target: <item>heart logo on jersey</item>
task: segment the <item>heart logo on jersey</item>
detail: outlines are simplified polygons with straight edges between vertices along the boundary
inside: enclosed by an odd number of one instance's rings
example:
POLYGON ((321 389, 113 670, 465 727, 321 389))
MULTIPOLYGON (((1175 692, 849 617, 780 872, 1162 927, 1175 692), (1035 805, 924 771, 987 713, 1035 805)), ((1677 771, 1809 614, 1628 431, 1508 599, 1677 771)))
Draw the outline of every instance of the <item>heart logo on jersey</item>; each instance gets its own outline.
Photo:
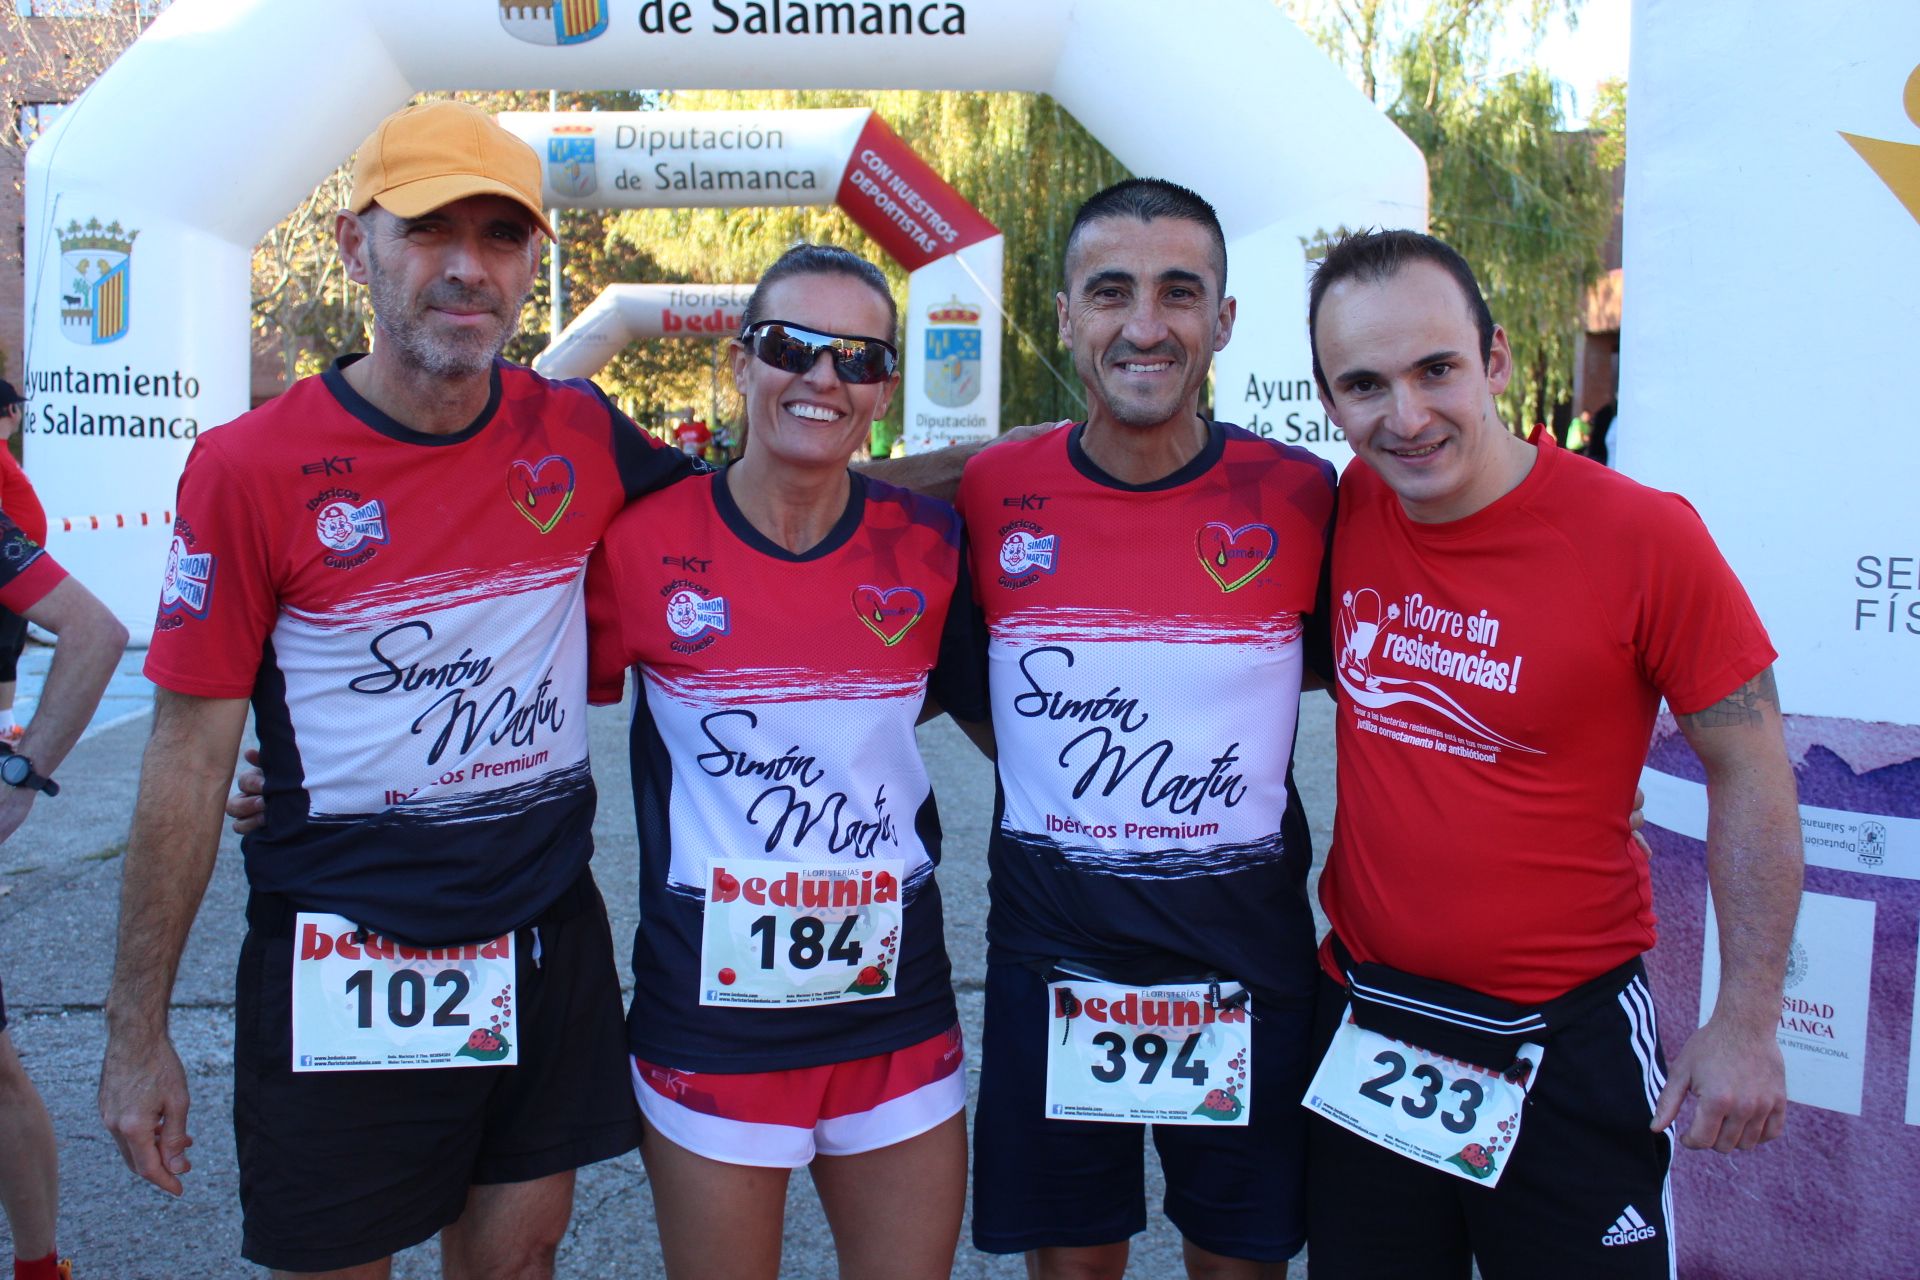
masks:
POLYGON ((1271 564, 1277 548, 1277 535, 1272 527, 1263 523, 1247 524, 1236 529, 1219 522, 1209 522, 1200 529, 1197 536, 1197 550, 1202 565, 1223 591, 1230 593, 1245 585, 1271 564))
POLYGON ((551 530, 569 508, 575 487, 575 473, 571 461, 562 455, 550 455, 535 463, 515 461, 509 469, 506 489, 515 508, 544 535, 551 530))
POLYGON ((898 644, 920 619, 926 608, 925 596, 918 590, 910 587, 881 588, 863 585, 856 588, 853 594, 853 607, 861 622, 877 635, 888 648, 898 644))

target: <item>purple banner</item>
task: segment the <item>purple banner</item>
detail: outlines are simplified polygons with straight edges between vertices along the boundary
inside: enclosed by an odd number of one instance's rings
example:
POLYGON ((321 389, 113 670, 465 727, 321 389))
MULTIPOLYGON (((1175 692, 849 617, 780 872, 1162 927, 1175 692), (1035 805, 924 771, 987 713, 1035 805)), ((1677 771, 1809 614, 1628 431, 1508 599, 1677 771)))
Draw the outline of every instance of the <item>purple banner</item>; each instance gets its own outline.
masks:
MULTIPOLYGON (((1780 1033, 1792 1100, 1785 1137, 1752 1152, 1723 1155, 1679 1149, 1673 1176, 1680 1274, 1688 1280, 1798 1280, 1817 1274, 1854 1280, 1911 1280, 1920 1273, 1920 1068, 1915 1059, 1916 960, 1920 957, 1920 882, 1899 872, 1912 865, 1914 820, 1920 818, 1920 760, 1912 756, 1913 727, 1809 717, 1787 717, 1809 855, 1801 920, 1789 964, 1780 1033)), ((1649 757, 1649 823, 1661 943, 1648 958, 1670 1058, 1701 1019, 1703 962, 1711 977, 1718 949, 1706 935, 1708 901, 1703 842, 1651 823, 1672 820, 1673 805, 1655 803, 1653 793, 1704 785, 1702 766, 1665 716, 1649 757)), ((1700 831, 1684 817, 1673 825, 1700 831)))

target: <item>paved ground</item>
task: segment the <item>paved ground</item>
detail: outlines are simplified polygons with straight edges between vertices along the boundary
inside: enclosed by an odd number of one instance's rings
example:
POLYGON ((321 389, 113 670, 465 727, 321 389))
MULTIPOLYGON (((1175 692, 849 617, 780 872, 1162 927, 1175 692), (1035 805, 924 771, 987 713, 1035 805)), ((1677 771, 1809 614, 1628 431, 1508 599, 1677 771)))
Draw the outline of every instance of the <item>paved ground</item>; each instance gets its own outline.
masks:
MULTIPOLYGON (((147 723, 147 691, 132 654, 91 732, 62 768, 63 795, 37 805, 33 817, 0 851, 0 972, 14 1020, 13 1039, 52 1109, 63 1155, 62 1248, 80 1259, 80 1280, 192 1280, 265 1274, 237 1260, 239 1218, 229 1115, 233 963, 241 935, 244 888, 236 842, 228 838, 181 970, 173 1019, 175 1037, 193 1084, 194 1171, 187 1194, 177 1202, 140 1184, 126 1171, 96 1118, 94 1095, 104 1036, 101 1007, 109 969, 122 853, 147 723)), ((985 835, 994 796, 990 769, 944 719, 921 730, 949 841, 941 874, 949 943, 967 1036, 978 1042, 984 969, 985 835)), ((585 1170, 559 1272, 566 1277, 648 1277, 660 1274, 646 1177, 637 1155, 585 1170)), ((593 752, 601 791, 596 870, 612 910, 616 939, 634 928, 636 849, 625 775, 623 715, 606 709, 592 713, 593 752)), ((1332 811, 1331 702, 1311 694, 1302 719, 1299 781, 1323 851, 1332 811)), ((835 1276, 831 1240, 807 1179, 798 1178, 790 1202, 784 1275, 808 1280, 835 1276)), ((1154 1214, 1154 1225, 1136 1241, 1129 1276, 1158 1279, 1181 1275, 1178 1235, 1154 1214)), ((1025 1274, 1019 1260, 982 1256, 963 1243, 955 1276, 1012 1280, 1025 1274)), ((404 1280, 439 1276, 437 1254, 431 1243, 401 1255, 394 1272, 404 1280)), ((44 670, 46 650, 31 650, 21 678, 23 706, 44 670)), ((724 1214, 716 1207, 716 1237, 724 1236, 724 1214)), ((11 1245, 0 1223, 0 1258, 11 1245)))

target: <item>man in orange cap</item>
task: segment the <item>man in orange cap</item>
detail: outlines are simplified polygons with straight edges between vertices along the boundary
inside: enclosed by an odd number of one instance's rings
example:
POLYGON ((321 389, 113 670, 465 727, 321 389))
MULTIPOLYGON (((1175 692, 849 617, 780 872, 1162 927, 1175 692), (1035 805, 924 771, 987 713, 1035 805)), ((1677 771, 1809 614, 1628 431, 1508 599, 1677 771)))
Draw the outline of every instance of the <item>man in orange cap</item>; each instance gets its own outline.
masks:
POLYGON ((175 1195, 189 1166, 188 1083, 167 1029, 167 1006, 184 944, 213 866, 223 802, 251 700, 265 774, 265 822, 242 842, 251 895, 236 989, 235 1118, 246 1257, 281 1274, 385 1277, 390 1254, 440 1233, 445 1273, 469 1278, 549 1276, 570 1211, 575 1168, 632 1150, 639 1134, 608 922, 589 869, 594 796, 587 758, 582 567, 609 520, 628 501, 701 465, 653 442, 588 383, 553 383, 498 358, 533 283, 544 222, 538 157, 475 107, 438 101, 389 116, 356 153, 351 207, 338 215, 335 234, 348 276, 369 288, 377 333, 371 355, 351 356, 195 443, 180 484, 177 521, 146 671, 159 689, 128 850, 100 1100, 103 1118, 133 1170, 175 1195))

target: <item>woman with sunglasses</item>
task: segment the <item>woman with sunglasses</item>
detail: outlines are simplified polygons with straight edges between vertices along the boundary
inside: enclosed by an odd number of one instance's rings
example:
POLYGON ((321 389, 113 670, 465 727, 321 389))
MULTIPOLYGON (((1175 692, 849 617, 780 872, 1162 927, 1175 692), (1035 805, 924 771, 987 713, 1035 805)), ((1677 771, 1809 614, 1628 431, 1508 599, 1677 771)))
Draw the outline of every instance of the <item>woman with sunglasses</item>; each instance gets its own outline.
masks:
POLYGON ((588 570, 588 605, 593 701, 617 701, 629 667, 637 674, 630 758, 643 861, 629 1037, 661 1240, 669 1277, 775 1277, 790 1172, 809 1166, 838 1246, 841 1276, 894 1280, 950 1274, 966 1188, 963 1058, 935 880, 940 825, 914 738, 915 720, 944 693, 940 656, 964 618, 959 519, 950 507, 848 470, 897 387, 896 311, 882 274, 842 248, 799 244, 764 273, 731 351, 732 374, 746 407, 746 451, 737 463, 641 500, 615 520, 588 570))

